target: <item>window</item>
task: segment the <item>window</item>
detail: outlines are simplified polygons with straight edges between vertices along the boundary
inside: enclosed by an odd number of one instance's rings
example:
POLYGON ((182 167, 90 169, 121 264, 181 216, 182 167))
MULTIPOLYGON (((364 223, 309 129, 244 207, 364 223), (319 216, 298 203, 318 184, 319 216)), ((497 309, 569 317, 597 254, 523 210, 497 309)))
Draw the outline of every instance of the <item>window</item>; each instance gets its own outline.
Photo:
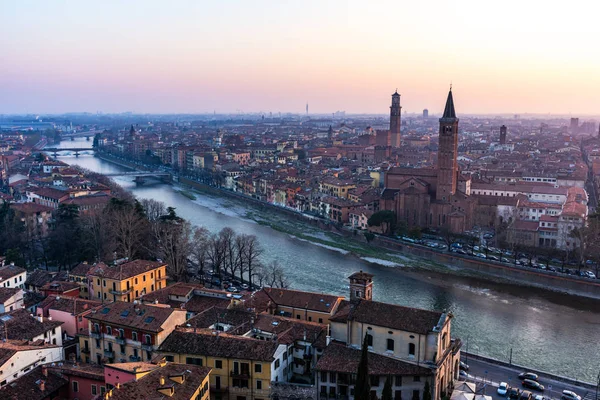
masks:
POLYGON ((274 368, 277 369, 278 369, 280 365, 280 361, 278 358, 276 361, 275 359, 275 364, 274 368))
POLYGON ((144 335, 144 341, 146 345, 151 345, 151 336, 149 335, 144 335))
POLYGON ((143 278, 144 283, 146 280, 146 276, 144 273, 143 278))
POLYGON ((79 391, 79 386, 77 381, 73 381, 72 384, 73 392, 75 392, 75 393, 79 391))
POLYGON ((301 316, 299 314, 295 317, 297 317, 297 319, 301 319, 301 316))
POLYGON ((259 363, 255 364, 255 373, 262 373, 262 364, 257 364, 259 363))
POLYGON ((202 359, 200 358, 196 358, 186 357, 186 364, 201 366, 203 365, 202 359))
POLYGON ((396 375, 395 378, 395 386, 399 387, 402 386, 402 376, 400 375, 396 375))
POLYGON ((394 351, 394 340, 392 339, 387 339, 387 350, 390 351, 394 351))
POLYGON ((330 372, 330 382, 332 383, 336 383, 337 379, 337 377, 336 372, 330 372))
POLYGON ((257 380, 256 383, 256 389, 258 390, 262 390, 262 382, 261 380, 257 380))
POLYGON ((134 282, 137 286, 138 282, 138 278, 135 278, 135 282, 134 282))
POLYGON ((138 333, 136 332, 132 332, 132 340, 134 341, 138 341, 138 333))
MULTIPOLYGON (((174 362, 174 356, 170 355, 166 355, 168 356, 165 356, 165 360, 170 362, 174 362)), ((135 349, 136 351, 138 350, 136 349, 135 349)))
POLYGON ((409 346, 409 356, 414 356, 415 354, 415 345, 414 343, 410 343, 409 346))
POLYGON ((413 381, 415 382, 419 382, 421 381, 420 376, 417 375, 413 377, 413 381))
POLYGON ((106 332, 108 335, 112 335, 112 328, 109 326, 106 327, 106 332))
POLYGON ((413 392, 412 399, 415 400, 419 400, 420 398, 420 391, 418 390, 413 390, 413 392))
POLYGON ((323 319, 321 318, 319 318, 318 321, 319 323, 323 323, 323 319))
POLYGON ((325 383, 326 381, 327 383, 327 372, 325 371, 321 371, 321 381, 325 383))
POLYGON ((371 334, 367 333, 367 345, 370 347, 374 346, 373 345, 373 336, 371 334))
POLYGON ((370 383, 371 387, 378 387, 379 385, 379 376, 375 375, 370 375, 370 383))
POLYGON ((396 390, 394 394, 394 400, 402 400, 402 392, 400 390, 396 390))
POLYGON ((97 395, 97 385, 92 384, 91 387, 91 394, 93 395, 97 395))
POLYGON ((215 360, 215 368, 218 369, 222 369, 222 360, 215 360))

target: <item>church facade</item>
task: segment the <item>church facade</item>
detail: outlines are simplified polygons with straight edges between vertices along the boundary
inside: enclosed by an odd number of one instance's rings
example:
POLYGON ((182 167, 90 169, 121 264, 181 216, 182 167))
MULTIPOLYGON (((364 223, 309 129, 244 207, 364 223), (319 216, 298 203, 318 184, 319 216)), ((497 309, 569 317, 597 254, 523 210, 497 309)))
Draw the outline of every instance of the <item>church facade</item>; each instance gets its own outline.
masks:
MULTIPOLYGON (((460 232, 471 228, 473 224, 473 216, 476 205, 476 199, 470 196, 470 177, 461 175, 457 164, 458 146, 458 126, 459 120, 456 116, 452 92, 450 89, 447 99, 443 115, 439 120, 439 145, 437 165, 433 168, 419 168, 397 167, 390 168, 385 174, 381 203, 382 209, 395 211, 399 222, 404 221, 409 227, 416 226, 424 228, 447 229, 453 232, 460 232)), ((393 115, 391 115, 390 127, 394 124, 393 115)), ((392 100, 392 108, 394 105, 395 93, 392 100)))

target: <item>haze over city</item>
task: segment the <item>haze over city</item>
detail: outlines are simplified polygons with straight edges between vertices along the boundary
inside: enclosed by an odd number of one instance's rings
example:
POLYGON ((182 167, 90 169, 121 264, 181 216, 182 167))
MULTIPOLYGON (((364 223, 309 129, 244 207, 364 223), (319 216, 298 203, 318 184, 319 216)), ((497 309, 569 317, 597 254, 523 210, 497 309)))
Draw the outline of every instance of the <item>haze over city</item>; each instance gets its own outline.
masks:
POLYGON ((524 113, 596 115, 600 109, 600 54, 597 49, 600 26, 597 22, 598 3, 572 0, 566 8, 563 3, 505 1, 496 5, 475 1, 381 2, 341 1, 314 1, 292 2, 245 1, 211 2, 183 1, 169 4, 157 1, 50 2, 20 1, 0 4, 0 46, 3 60, 0 64, 0 113, 124 112, 169 113, 303 112, 308 101, 310 113, 330 113, 340 109, 350 113, 383 113, 396 86, 402 97, 403 112, 416 113, 427 107, 432 113, 441 113, 444 92, 452 81, 461 113, 524 113))

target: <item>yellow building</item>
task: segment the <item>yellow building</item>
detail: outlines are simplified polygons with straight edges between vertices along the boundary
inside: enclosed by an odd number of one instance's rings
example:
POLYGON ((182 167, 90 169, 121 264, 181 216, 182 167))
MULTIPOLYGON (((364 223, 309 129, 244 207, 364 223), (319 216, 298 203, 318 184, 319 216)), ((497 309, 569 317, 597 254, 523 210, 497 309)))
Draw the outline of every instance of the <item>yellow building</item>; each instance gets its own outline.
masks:
POLYGON ((273 342, 232 335, 208 329, 202 329, 179 327, 169 335, 160 347, 158 351, 167 361, 208 367, 212 368, 210 383, 211 399, 216 400, 267 400, 270 396, 270 381, 282 381, 288 369, 286 345, 273 342))
MULTIPOLYGON (((266 306, 264 310, 272 314, 302 320, 324 324, 329 323, 329 318, 335 311, 340 303, 344 298, 340 296, 331 295, 286 289, 272 288, 264 288, 253 295, 257 301, 266 306)), ((263 308, 259 304, 258 308, 263 308)))
POLYGON ((166 287, 166 263, 142 260, 136 260, 113 266, 108 266, 104 264, 97 264, 88 273, 87 277, 89 288, 89 299, 105 301, 121 301, 130 302, 144 295, 160 289, 166 287))
POLYGON ((333 177, 325 178, 320 182, 319 191, 328 195, 343 198, 348 198, 348 193, 350 189, 356 188, 356 184, 352 181, 348 180, 343 180, 333 177))
POLYGON ((83 361, 100 364, 118 362, 123 363, 131 361, 135 362, 152 360, 155 355, 154 353, 166 338, 177 326, 186 323, 186 311, 163 306, 154 306, 122 302, 114 302, 104 305, 86 316, 89 322, 89 336, 80 335, 80 346, 83 361))
POLYGON ((79 297, 86 299, 90 298, 89 294, 88 273, 96 267, 107 268, 106 264, 100 263, 92 265, 87 263, 88 262, 84 262, 79 264, 75 267, 69 272, 69 280, 72 282, 77 282, 80 286, 80 290, 79 297))

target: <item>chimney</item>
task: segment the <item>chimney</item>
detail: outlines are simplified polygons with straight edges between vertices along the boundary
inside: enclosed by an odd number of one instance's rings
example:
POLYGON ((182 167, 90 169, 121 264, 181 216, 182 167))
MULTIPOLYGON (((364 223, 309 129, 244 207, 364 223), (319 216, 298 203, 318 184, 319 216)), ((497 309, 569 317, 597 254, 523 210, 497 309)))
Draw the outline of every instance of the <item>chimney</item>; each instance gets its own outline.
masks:
POLYGON ((47 377, 48 375, 47 367, 46 365, 42 365, 41 370, 43 376, 47 377))
POLYGON ((331 336, 327 335, 326 338, 326 344, 328 347, 331 342, 331 336))
POLYGON ((120 382, 117 382, 116 385, 116 389, 120 389, 120 382))
POLYGON ((41 322, 43 322, 43 316, 39 315, 38 317, 38 321, 41 322))
POLYGON ((160 385, 163 386, 165 385, 165 380, 164 376, 161 376, 160 379, 160 385))
POLYGON ((41 380, 39 384, 39 388, 41 392, 44 392, 45 390, 45 381, 43 380, 41 380))

